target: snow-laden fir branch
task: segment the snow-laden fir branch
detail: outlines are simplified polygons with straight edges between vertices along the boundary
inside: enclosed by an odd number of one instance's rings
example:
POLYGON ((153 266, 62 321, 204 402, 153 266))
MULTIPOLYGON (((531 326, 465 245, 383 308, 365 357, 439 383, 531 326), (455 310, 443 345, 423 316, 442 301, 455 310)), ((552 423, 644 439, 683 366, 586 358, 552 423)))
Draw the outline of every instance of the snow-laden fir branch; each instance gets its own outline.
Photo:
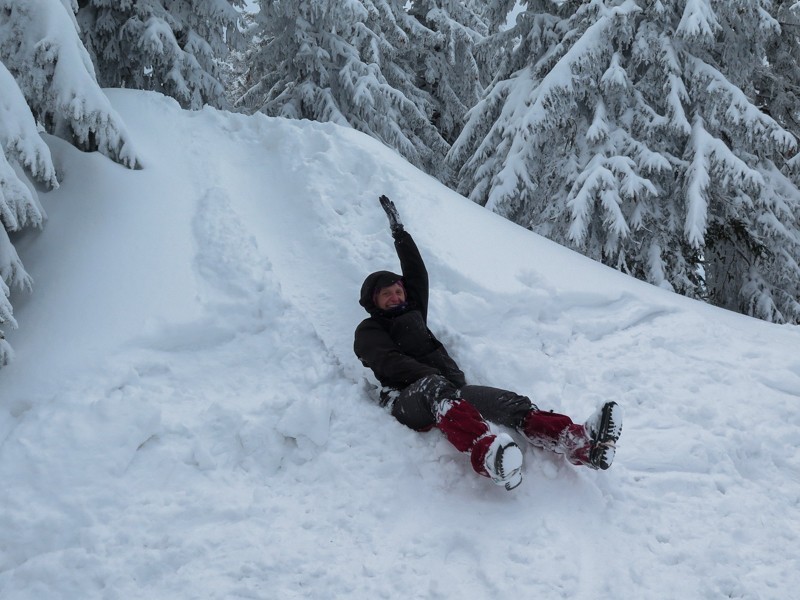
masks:
POLYGON ((59 0, 0 0, 0 59, 13 75, 35 116, 48 128, 88 150, 97 150, 116 161, 131 167, 138 165, 138 158, 124 124, 97 83, 92 63, 78 36, 73 20, 59 0))

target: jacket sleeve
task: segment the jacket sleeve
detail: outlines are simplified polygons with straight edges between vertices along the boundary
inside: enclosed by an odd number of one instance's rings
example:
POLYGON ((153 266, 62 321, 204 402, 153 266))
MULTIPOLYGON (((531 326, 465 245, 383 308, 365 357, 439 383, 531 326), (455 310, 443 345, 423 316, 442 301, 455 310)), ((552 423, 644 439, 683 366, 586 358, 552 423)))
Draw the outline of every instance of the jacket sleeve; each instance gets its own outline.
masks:
POLYGON ((432 366, 427 365, 403 353, 383 328, 367 319, 360 324, 355 332, 354 351, 363 364, 372 370, 382 385, 399 388, 405 387, 425 376, 439 374, 439 370, 432 366))
POLYGON ((395 236, 395 247, 401 266, 405 288, 410 300, 414 301, 422 314, 423 320, 427 322, 427 315, 429 295, 429 282, 428 273, 421 255, 412 237, 407 231, 403 230, 395 236))

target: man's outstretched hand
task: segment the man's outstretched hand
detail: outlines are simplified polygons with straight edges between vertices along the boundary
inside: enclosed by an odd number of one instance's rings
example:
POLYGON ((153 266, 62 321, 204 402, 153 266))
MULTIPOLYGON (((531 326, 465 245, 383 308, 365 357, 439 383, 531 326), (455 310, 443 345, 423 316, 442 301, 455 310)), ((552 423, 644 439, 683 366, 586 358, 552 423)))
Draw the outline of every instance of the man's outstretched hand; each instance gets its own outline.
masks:
POLYGON ((403 232, 404 228, 399 216, 399 214, 393 202, 389 198, 382 194, 379 198, 382 207, 386 213, 390 223, 390 227, 393 238, 394 237, 403 232))

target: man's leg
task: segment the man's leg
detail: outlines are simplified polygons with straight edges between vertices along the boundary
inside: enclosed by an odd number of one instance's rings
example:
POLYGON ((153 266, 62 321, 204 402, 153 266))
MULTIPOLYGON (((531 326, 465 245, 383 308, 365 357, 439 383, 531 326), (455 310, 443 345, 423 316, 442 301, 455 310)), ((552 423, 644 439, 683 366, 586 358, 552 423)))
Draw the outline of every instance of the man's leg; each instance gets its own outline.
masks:
POLYGON ((614 457, 616 442, 620 436, 622 424, 622 411, 615 402, 608 402, 601 407, 584 425, 575 424, 568 416, 551 412, 546 412, 535 409, 528 413, 519 429, 532 444, 564 455, 572 464, 588 466, 597 469, 608 469, 614 457))
POLYGON ((462 397, 477 409, 485 420, 511 428, 518 429, 527 415, 532 410, 537 409, 530 399, 511 391, 487 386, 467 385, 460 389, 462 397))
POLYGON ((489 477, 496 483, 511 490, 521 482, 522 453, 508 434, 494 434, 478 410, 460 396, 459 390, 442 376, 428 376, 417 381, 401 391, 392 404, 391 412, 398 421, 415 430, 422 431, 437 427, 459 451, 469 453, 473 468, 478 474, 489 477))
POLYGON ((520 430, 533 445, 564 455, 572 463, 578 465, 588 465, 590 440, 583 425, 575 424, 568 416, 551 412, 531 410, 525 418, 520 430))
POLYGON ((519 430, 534 445, 562 454, 572 463, 598 469, 608 469, 613 460, 616 442, 621 434, 622 418, 621 408, 614 402, 605 403, 585 424, 576 424, 567 415, 542 411, 526 397, 511 391, 485 386, 466 385, 460 390, 462 397, 478 410, 485 420, 519 430))

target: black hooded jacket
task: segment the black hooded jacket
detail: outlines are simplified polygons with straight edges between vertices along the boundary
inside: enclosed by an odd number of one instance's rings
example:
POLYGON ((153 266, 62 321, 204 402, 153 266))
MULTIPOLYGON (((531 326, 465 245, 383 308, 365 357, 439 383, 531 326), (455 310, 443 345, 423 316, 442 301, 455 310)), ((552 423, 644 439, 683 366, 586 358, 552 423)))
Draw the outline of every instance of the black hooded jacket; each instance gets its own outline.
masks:
POLYGON ((465 385, 464 374, 427 327, 427 315, 429 292, 428 274, 418 249, 411 236, 405 230, 395 234, 395 246, 402 270, 402 276, 388 271, 379 271, 368 276, 362 285, 360 303, 371 316, 359 324, 355 332, 354 351, 363 364, 372 370, 384 388, 401 389, 428 375, 442 375, 459 388, 465 385), (406 292, 406 306, 390 311, 382 311, 374 303, 375 291, 401 280, 406 292))

